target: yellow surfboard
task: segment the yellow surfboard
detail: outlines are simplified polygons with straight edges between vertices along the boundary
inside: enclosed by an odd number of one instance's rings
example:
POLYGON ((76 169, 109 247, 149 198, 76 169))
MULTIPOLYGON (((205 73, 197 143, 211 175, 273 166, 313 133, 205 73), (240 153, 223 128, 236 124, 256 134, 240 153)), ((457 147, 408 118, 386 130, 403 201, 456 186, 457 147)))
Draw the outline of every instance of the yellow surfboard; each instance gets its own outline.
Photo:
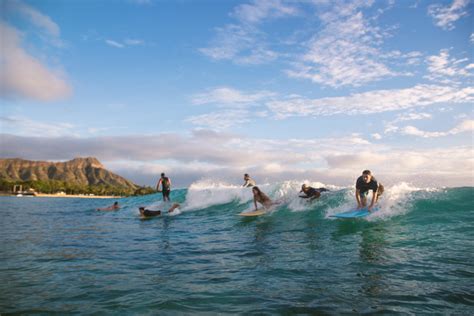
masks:
POLYGON ((243 216, 248 216, 248 217, 264 215, 264 214, 268 213, 268 211, 262 208, 260 209, 255 210, 257 211, 247 212, 243 212, 238 214, 238 215, 243 216))

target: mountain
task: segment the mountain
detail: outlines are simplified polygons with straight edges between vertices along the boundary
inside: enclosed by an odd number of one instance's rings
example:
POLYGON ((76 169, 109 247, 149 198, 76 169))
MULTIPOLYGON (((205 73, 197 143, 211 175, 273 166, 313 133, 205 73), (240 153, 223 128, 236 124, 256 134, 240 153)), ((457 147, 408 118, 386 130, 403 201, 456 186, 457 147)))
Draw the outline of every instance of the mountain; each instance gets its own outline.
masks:
POLYGON ((106 185, 115 187, 119 187, 134 190, 140 187, 128 180, 107 170, 96 158, 89 157, 87 158, 76 158, 70 161, 62 162, 33 161, 20 159, 0 159, 0 179, 11 182, 20 181, 44 181, 55 180, 64 182, 72 185, 87 186, 106 185))

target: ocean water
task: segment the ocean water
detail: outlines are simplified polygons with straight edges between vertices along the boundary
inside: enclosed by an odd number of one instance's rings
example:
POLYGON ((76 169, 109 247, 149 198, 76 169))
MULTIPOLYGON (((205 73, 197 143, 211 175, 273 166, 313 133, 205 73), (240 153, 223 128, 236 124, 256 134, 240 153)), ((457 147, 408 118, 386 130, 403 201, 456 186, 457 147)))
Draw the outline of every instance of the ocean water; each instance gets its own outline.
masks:
POLYGON ((115 212, 99 212, 96 208, 110 205, 114 200, 56 198, 0 197, 0 314, 138 314, 142 315, 213 314, 401 314, 474 315, 474 188, 418 188, 402 183, 387 188, 380 202, 381 210, 364 219, 352 220, 332 219, 330 215, 347 210, 354 206, 354 189, 325 185, 332 190, 313 203, 297 198, 300 183, 290 181, 259 186, 273 198, 283 203, 271 213, 257 218, 244 218, 236 214, 253 208, 251 190, 227 184, 201 181, 185 189, 173 190, 171 199, 182 204, 174 215, 144 220, 138 216, 138 206, 167 209, 159 194, 119 199, 122 209, 115 212))

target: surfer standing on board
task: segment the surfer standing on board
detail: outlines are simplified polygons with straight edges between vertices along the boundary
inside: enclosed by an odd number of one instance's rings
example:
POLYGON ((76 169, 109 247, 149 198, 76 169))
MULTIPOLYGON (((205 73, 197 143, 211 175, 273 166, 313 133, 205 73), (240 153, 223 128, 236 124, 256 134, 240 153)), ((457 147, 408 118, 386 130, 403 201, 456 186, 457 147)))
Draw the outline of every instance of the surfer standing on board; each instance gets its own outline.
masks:
POLYGON ((371 189, 373 192, 371 203, 368 208, 369 213, 373 207, 378 200, 379 196, 383 194, 384 188, 382 184, 378 184, 377 180, 373 177, 370 170, 364 170, 361 176, 357 179, 356 184, 356 198, 358 205, 358 209, 363 208, 367 206, 367 199, 368 193, 371 189))
POLYGON ((253 197, 254 195, 254 200, 255 210, 257 210, 258 206, 257 207, 257 202, 261 203, 265 209, 267 209, 274 204, 270 198, 265 194, 256 186, 255 185, 252 189, 253 197))
POLYGON ((256 182, 249 176, 250 175, 246 173, 245 175, 244 173, 244 179, 245 183, 241 186, 244 187, 252 187, 256 185, 256 182))
POLYGON ((171 186, 171 182, 170 178, 165 176, 165 173, 161 173, 161 177, 158 182, 156 188, 158 192, 162 192, 163 197, 163 201, 170 201, 169 194, 170 196, 171 186), (159 189, 160 185, 161 183, 162 189, 162 190, 159 189))

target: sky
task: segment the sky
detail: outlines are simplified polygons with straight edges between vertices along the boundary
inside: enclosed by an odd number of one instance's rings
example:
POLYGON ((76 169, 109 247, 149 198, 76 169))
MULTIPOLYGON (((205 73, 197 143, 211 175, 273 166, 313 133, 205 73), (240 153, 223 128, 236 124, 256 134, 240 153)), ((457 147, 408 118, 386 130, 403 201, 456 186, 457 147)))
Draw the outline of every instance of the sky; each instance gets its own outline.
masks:
POLYGON ((249 173, 258 183, 289 180, 306 180, 338 185, 350 185, 367 168, 384 184, 410 183, 419 186, 474 186, 473 118, 474 32, 473 24, 474 0, 424 0, 304 0, 221 1, 213 0, 116 0, 104 1, 0 0, 0 103, 0 157, 55 161, 92 156, 98 158, 106 168, 141 185, 154 185, 162 171, 170 176, 175 186, 187 186, 196 181, 222 182, 240 185, 244 173, 249 173))

